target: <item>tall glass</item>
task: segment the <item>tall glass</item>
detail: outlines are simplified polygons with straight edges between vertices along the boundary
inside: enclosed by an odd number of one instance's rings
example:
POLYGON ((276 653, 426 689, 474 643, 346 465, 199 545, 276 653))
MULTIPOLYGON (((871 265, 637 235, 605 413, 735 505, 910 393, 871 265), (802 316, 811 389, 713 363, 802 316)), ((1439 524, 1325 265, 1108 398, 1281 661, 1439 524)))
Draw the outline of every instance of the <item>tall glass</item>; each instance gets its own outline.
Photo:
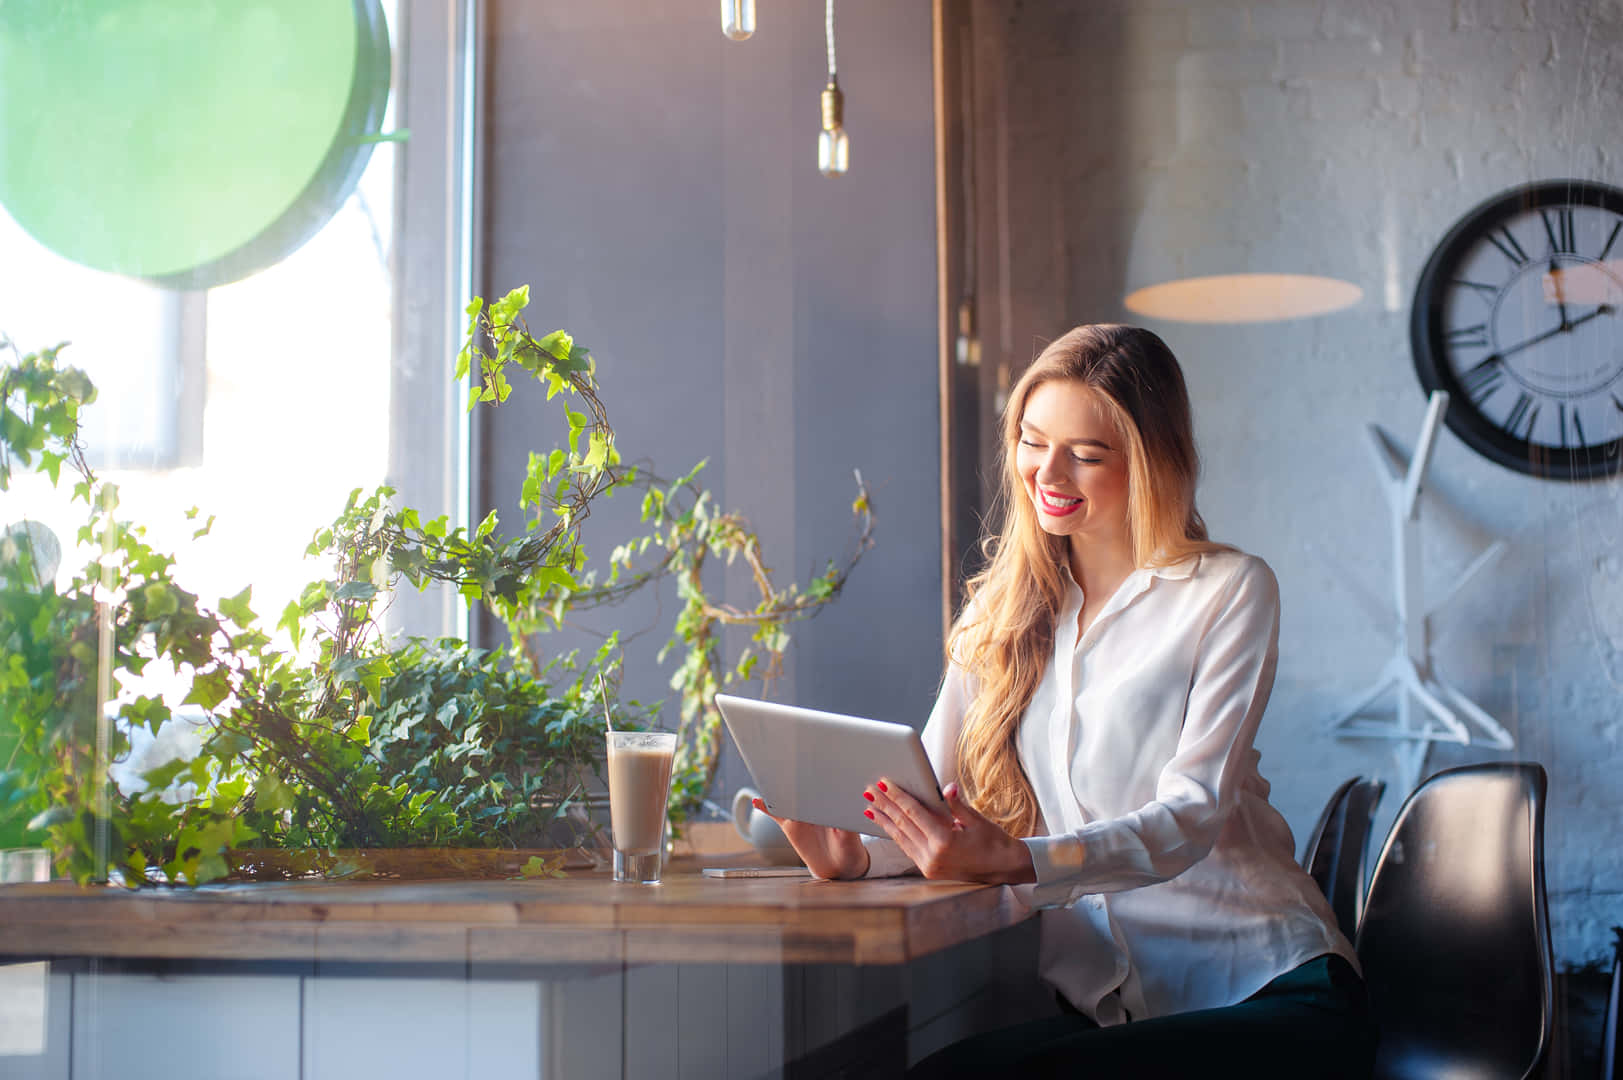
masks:
POLYGON ((670 791, 676 740, 675 733, 608 731, 607 759, 613 853, 613 877, 614 881, 657 885, 661 880, 667 805, 670 791))

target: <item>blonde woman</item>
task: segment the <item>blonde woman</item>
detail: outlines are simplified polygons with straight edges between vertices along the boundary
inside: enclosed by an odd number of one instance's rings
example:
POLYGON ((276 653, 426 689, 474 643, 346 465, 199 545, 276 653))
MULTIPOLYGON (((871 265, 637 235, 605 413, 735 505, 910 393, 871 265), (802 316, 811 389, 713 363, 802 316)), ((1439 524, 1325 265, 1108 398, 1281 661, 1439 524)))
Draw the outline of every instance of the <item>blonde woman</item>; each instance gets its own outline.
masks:
POLYGON ((1194 500, 1198 469, 1187 391, 1175 357, 1155 334, 1125 325, 1080 326, 1049 345, 1018 381, 1005 409, 1002 529, 984 543, 989 565, 969 583, 968 601, 948 639, 946 676, 922 737, 952 814, 940 817, 880 777, 862 796, 888 841, 786 820, 783 828, 814 873, 827 879, 901 874, 1021 885, 1042 913, 1040 972, 1056 991, 1062 1014, 953 1045, 920 1065, 919 1075, 1115 1076, 1368 1076, 1374 1045, 1355 954, 1313 881, 1296 865, 1289 826, 1270 804, 1253 743, 1275 676, 1279 617, 1276 580, 1265 562, 1209 540, 1194 500))

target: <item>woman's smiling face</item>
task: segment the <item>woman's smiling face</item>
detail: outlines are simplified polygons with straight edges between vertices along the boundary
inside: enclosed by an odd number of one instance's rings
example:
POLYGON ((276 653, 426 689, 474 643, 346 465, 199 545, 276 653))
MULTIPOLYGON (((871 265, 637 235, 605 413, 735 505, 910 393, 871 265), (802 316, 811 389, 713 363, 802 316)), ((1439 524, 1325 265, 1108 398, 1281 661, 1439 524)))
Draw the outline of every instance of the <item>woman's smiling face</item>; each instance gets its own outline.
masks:
POLYGON ((1015 465, 1042 529, 1049 534, 1095 543, 1125 543, 1128 531, 1128 470, 1126 450, 1101 397, 1082 382, 1063 378, 1042 382, 1030 392, 1021 419, 1015 465))

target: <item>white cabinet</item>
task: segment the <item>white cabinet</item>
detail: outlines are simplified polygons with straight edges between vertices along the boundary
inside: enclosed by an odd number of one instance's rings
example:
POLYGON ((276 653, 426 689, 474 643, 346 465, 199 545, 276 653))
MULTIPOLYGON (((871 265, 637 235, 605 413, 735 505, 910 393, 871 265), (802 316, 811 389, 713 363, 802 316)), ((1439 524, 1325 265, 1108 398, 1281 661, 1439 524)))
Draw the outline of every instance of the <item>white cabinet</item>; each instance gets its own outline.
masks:
POLYGON ((71 979, 68 975, 52 973, 47 962, 0 964, 0 1080, 69 1080, 68 1039, 70 1024, 71 979))
POLYGON ((395 1080, 534 1080, 541 1075, 541 987, 537 982, 416 978, 317 976, 303 978, 303 1080, 353 1080, 358 1077, 385 1076, 395 1080))
POLYGON ((298 1040, 300 1005, 298 976, 274 975, 163 975, 90 972, 72 975, 71 1080, 299 1080, 298 1040))

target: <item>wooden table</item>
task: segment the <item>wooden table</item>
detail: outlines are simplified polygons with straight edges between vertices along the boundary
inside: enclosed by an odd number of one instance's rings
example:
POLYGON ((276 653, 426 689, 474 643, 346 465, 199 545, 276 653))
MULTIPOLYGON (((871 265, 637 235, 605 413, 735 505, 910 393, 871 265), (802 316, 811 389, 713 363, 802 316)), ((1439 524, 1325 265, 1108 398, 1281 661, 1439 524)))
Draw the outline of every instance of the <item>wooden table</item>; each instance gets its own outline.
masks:
MULTIPOLYGON (((660 887, 616 885, 603 869, 529 881, 259 884, 134 891, 53 884, 0 887, 0 962, 49 961, 51 991, 75 1021, 57 1037, 63 1061, 86 1059, 84 1026, 104 1034, 122 1029, 117 1009, 134 1009, 128 1024, 143 1031, 164 1021, 152 997, 187 990, 183 1031, 228 1030, 239 1013, 289 1017, 300 1037, 285 1040, 299 1060, 257 1075, 310 1079, 354 1068, 356 1047, 322 1042, 339 1028, 312 1033, 311 1022, 362 1010, 381 993, 393 1003, 387 1014, 420 1016, 380 1045, 413 1044, 411 1052, 373 1075, 462 1075, 532 1077, 888 1075, 999 1011, 999 984, 1029 969, 1036 944, 1026 911, 1008 888, 904 878, 856 882, 703 878, 699 866, 741 862, 733 857, 673 860, 660 887), (521 1018, 504 1022, 503 1046, 519 1021, 535 1032, 516 1041, 521 1054, 471 1063, 492 1046, 477 1030, 490 1012, 521 1018), (95 988, 98 1014, 87 1014, 79 982, 95 988), (198 1017, 209 1002, 219 1002, 219 1016, 198 1017), (474 985, 487 1005, 471 1004, 474 985)), ((42 1059, 40 1078, 80 1080, 42 1059)), ((170 1060, 161 1076, 179 1080, 170 1060)))
POLYGON ((269 883, 136 891, 55 884, 0 887, 0 956, 78 956, 258 960, 569 963, 772 963, 902 964, 1013 925, 1026 914, 1007 888, 898 878, 849 883, 780 878, 718 879, 701 876, 700 866, 741 861, 728 859, 677 859, 660 886, 616 885, 606 870, 572 872, 562 879, 487 882, 349 883, 269 883))

